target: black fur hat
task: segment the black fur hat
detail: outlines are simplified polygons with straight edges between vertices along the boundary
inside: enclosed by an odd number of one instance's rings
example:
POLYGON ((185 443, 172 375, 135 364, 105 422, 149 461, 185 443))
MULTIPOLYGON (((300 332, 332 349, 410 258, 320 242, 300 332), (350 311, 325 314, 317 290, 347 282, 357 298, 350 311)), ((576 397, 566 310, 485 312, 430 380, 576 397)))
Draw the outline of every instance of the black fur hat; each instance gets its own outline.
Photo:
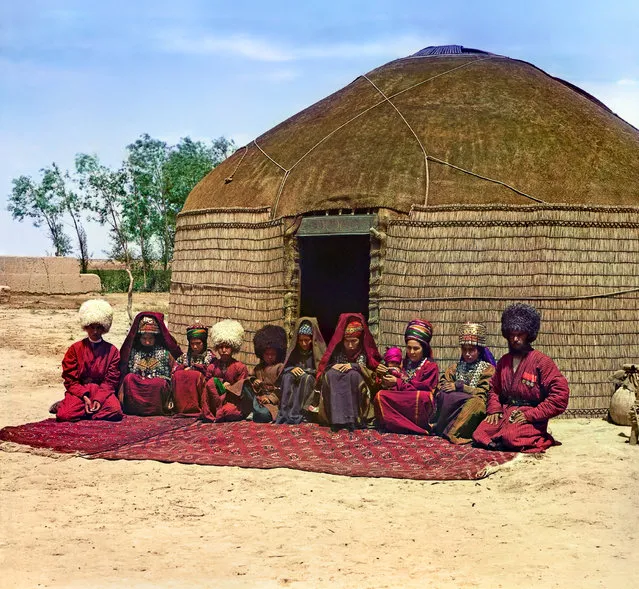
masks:
POLYGON ((509 332, 515 331, 519 331, 527 333, 529 342, 533 342, 537 337, 540 326, 541 316, 535 307, 522 303, 514 303, 505 308, 502 314, 501 322, 502 326, 502 334, 506 339, 509 332))
POLYGON ((277 362, 283 362, 287 347, 287 338, 285 330, 279 326, 269 324, 262 327, 256 332, 253 339, 255 354, 262 361, 263 355, 267 348, 274 348, 277 352, 277 362))

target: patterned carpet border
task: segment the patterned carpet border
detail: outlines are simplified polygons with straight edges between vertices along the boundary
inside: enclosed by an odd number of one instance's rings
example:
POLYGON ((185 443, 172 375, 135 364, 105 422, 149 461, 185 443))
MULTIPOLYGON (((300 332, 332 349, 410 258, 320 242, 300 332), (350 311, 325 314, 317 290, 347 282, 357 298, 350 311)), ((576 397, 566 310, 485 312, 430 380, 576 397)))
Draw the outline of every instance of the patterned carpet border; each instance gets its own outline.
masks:
POLYGON ((93 454, 92 458, 139 460, 150 459, 165 462, 219 466, 233 466, 264 469, 281 468, 349 476, 376 477, 423 480, 473 480, 483 478, 516 457, 516 453, 491 451, 465 446, 457 446, 437 437, 390 434, 383 434, 374 430, 333 432, 329 429, 312 424, 288 426, 256 424, 251 421, 219 424, 201 423, 110 451, 93 454))
POLYGON ((0 441, 9 442, 39 448, 51 449, 61 453, 90 454, 115 450, 121 447, 139 442, 186 427, 194 423, 194 418, 148 417, 126 416, 119 422, 113 422, 85 420, 74 422, 58 422, 53 418, 38 422, 6 427, 0 430, 0 441))

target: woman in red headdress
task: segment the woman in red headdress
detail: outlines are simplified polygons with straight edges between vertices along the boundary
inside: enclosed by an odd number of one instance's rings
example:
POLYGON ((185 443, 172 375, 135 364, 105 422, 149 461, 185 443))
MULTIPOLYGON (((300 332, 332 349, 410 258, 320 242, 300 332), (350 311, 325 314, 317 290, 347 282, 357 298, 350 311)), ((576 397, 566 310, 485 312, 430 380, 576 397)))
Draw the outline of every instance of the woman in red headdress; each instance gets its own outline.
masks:
POLYGON ((140 416, 161 415, 172 412, 173 402, 171 398, 171 375, 174 359, 181 355, 181 349, 166 327, 162 313, 142 312, 136 316, 120 351, 121 386, 118 395, 125 413, 140 416))
POLYGON ((319 364, 317 371, 317 381, 321 389, 321 396, 318 410, 320 422, 335 428, 363 428, 372 426, 374 418, 372 404, 375 388, 375 370, 381 361, 381 357, 363 316, 358 313, 348 313, 340 315, 336 329, 319 364))
POLYGON ((431 356, 430 342, 432 335, 432 325, 426 321, 416 319, 408 323, 405 333, 406 353, 403 364, 404 375, 399 378, 389 373, 385 366, 378 367, 377 372, 381 378, 384 389, 379 391, 375 399, 375 412, 378 426, 385 431, 400 433, 429 434, 429 420, 435 408, 434 394, 438 383, 439 372, 437 365, 431 356))

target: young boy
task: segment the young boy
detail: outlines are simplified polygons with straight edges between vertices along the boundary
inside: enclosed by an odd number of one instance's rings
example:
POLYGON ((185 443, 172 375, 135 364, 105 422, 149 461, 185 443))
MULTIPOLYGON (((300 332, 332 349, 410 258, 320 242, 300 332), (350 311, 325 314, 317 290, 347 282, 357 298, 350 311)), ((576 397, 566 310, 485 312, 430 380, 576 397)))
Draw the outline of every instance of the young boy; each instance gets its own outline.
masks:
POLYGON ((87 332, 87 337, 73 344, 67 351, 62 362, 65 398, 57 404, 56 417, 58 421, 73 421, 84 419, 119 421, 123 415, 120 404, 115 394, 120 374, 119 366, 120 356, 117 348, 104 340, 102 336, 108 332, 112 323, 113 311, 108 302, 98 299, 84 301, 79 310, 80 325, 87 332))

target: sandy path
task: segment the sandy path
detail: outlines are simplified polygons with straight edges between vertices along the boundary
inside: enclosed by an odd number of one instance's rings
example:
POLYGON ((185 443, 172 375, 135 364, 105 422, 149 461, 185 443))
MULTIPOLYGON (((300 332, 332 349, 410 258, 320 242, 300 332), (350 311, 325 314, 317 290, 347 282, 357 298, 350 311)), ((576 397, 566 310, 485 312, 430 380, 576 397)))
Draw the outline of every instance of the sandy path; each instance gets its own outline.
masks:
MULTIPOLYGON (((19 452, 0 452, 2 507, 0 511, 0 586, 8 588, 59 587, 452 587, 518 588, 539 587, 634 587, 639 579, 637 570, 639 495, 639 448, 627 445, 628 428, 617 427, 600 420, 555 420, 551 429, 564 445, 550 450, 541 460, 529 456, 479 482, 429 482, 341 477, 279 469, 268 471, 159 463, 54 458, 19 452)), ((60 396, 60 360, 67 346, 81 336, 74 319, 80 299, 62 297, 45 301, 19 300, 0 307, 0 337, 3 361, 0 366, 0 426, 44 419, 50 403, 60 396)), ((119 346, 126 332, 124 296, 109 296, 117 311, 110 340, 119 346)), ((151 295, 136 299, 136 308, 167 311, 167 295, 151 295)))

